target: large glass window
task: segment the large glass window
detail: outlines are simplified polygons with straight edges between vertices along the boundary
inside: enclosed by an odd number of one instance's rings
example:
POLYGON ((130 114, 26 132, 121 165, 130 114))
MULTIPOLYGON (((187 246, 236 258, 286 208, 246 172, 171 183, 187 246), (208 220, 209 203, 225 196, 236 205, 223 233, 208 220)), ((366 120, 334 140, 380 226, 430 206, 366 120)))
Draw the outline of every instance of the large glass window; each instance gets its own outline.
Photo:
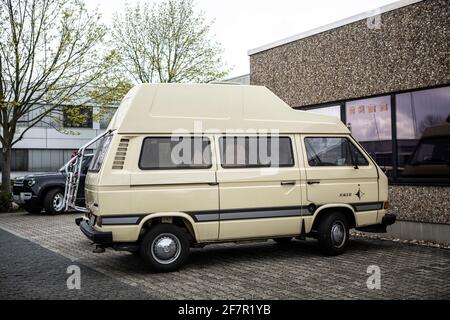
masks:
POLYGON ((361 153, 347 138, 341 137, 310 137, 305 139, 305 144, 307 155, 309 165, 313 167, 320 166, 352 166, 356 165, 361 166, 368 166, 368 161, 361 153))
POLYGON ((391 114, 391 109, 390 96, 384 96, 380 97, 351 101, 346 103, 346 122, 353 135, 363 146, 375 161, 385 170, 389 176, 392 172, 392 137, 391 114))
POLYGON ((64 107, 63 110, 63 123, 64 127, 83 128, 92 128, 93 124, 93 111, 92 107, 64 107))
MULTIPOLYGON (((29 170, 28 163, 29 158, 28 155, 28 149, 12 149, 11 152, 11 171, 27 171, 29 170)), ((4 168, 3 167, 3 159, 4 158, 0 157, 0 169, 4 168)))
POLYGON ((341 108, 340 104, 335 106, 323 107, 306 110, 308 112, 317 113, 336 117, 341 120, 341 108))
POLYGON ((242 136, 238 137, 234 136, 232 137, 223 137, 219 139, 222 167, 225 168, 240 168, 263 167, 286 167, 294 165, 294 161, 291 141, 289 137, 248 137, 242 136))
POLYGON ((443 177, 450 177, 450 87, 443 87, 400 94, 396 95, 397 141, 398 175, 400 177, 432 178, 443 177))
MULTIPOLYGON (((427 89, 358 100, 348 101, 342 106, 344 112, 342 120, 351 130, 352 134, 384 171, 392 182, 403 183, 450 184, 450 166, 448 160, 450 156, 450 86, 437 88, 427 89), (395 101, 395 105, 391 106, 391 101, 395 101), (394 118, 396 123, 391 123, 394 118), (397 140, 392 140, 394 135, 397 140)), ((340 111, 338 105, 314 108, 307 111, 335 115, 340 111)))
POLYGON ((209 139, 201 137, 149 137, 144 139, 139 163, 139 167, 144 170, 169 169, 199 169, 210 168, 212 164, 211 159, 211 151, 209 139))

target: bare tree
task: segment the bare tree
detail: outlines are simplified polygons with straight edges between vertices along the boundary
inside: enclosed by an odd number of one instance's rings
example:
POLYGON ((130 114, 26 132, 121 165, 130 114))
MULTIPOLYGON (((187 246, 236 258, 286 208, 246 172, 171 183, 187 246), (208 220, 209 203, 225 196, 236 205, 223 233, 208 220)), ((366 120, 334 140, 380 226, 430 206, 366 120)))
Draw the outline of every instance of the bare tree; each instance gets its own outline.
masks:
POLYGON ((206 22, 203 12, 195 13, 192 0, 167 0, 159 4, 151 6, 147 3, 142 6, 138 4, 133 8, 127 7, 124 14, 115 16, 112 31, 113 44, 121 58, 118 70, 128 79, 135 83, 158 82, 209 82, 223 77, 226 73, 221 57, 222 50, 219 44, 213 41, 210 36, 210 23, 206 22))
POLYGON ((0 141, 2 145, 2 192, 10 193, 11 150, 14 145, 23 138, 25 133, 37 123, 61 116, 61 109, 74 105, 79 107, 85 103, 86 89, 102 77, 108 64, 114 59, 114 54, 107 54, 101 45, 107 29, 99 23, 98 11, 88 12, 83 1, 76 0, 0 0, 0 120, 1 128, 0 141))

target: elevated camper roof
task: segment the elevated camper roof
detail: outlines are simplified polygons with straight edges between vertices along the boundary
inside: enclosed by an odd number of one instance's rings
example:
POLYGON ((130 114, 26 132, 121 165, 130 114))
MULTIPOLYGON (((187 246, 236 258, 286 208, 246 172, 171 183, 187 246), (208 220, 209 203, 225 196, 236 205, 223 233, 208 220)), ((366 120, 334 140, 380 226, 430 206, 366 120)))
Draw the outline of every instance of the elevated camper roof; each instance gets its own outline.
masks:
POLYGON ((225 132, 232 130, 256 130, 256 132, 277 130, 281 133, 348 133, 346 126, 337 118, 318 114, 294 110, 269 90, 261 86, 214 84, 140 84, 131 89, 122 102, 110 124, 109 129, 115 129, 121 134, 140 134, 204 132, 206 131, 225 132))

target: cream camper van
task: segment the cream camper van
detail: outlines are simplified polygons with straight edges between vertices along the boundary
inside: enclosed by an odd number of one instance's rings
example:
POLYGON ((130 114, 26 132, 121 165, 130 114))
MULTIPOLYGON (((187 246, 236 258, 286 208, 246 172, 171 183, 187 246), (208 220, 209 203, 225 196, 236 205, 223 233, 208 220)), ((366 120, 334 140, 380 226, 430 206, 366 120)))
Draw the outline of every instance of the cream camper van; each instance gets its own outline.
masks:
POLYGON ((102 251, 107 247, 139 253, 152 270, 161 272, 177 270, 186 262, 191 247, 202 247, 207 244, 272 238, 277 244, 285 244, 293 239, 316 238, 322 251, 328 255, 338 255, 347 248, 350 228, 380 232, 395 221, 395 216, 387 214, 388 200, 387 178, 367 153, 354 139, 345 125, 336 118, 292 109, 265 87, 219 84, 196 85, 184 84, 143 84, 135 87, 127 94, 113 118, 106 133, 97 139, 98 145, 86 179, 86 215, 76 221, 85 235, 102 251))

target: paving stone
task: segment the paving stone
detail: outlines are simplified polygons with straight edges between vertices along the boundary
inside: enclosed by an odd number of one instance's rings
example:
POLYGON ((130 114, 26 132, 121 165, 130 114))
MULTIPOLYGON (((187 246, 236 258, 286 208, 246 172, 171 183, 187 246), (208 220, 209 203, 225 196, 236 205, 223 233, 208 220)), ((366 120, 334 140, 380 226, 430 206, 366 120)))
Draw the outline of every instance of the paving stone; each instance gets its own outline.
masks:
POLYGON ((108 288, 110 298, 199 299, 394 299, 450 299, 450 250, 433 248, 373 239, 353 238, 345 254, 335 257, 326 257, 321 254, 315 241, 295 241, 285 246, 280 246, 271 241, 239 244, 210 245, 202 249, 192 249, 188 264, 178 272, 163 274, 151 273, 139 257, 129 253, 109 250, 101 254, 94 254, 89 240, 84 236, 74 222, 76 214, 66 214, 57 216, 37 215, 22 213, 0 214, 0 228, 30 241, 25 247, 34 247, 27 251, 33 257, 28 261, 23 259, 22 247, 14 247, 14 243, 20 243, 27 240, 2 241, 0 237, 0 255, 2 275, 0 279, 0 297, 25 298, 30 296, 30 292, 44 298, 51 285, 40 286, 32 285, 33 291, 21 281, 13 279, 34 279, 32 275, 35 270, 40 270, 37 282, 41 283, 48 277, 54 286, 64 286, 63 291, 57 289, 54 294, 62 299, 94 297, 109 298, 104 289, 96 291, 95 287, 108 288), (65 284, 67 263, 77 264, 86 269, 93 290, 79 295, 65 292, 65 284), (381 270, 381 290, 368 290, 366 283, 369 275, 366 268, 376 264, 381 270), (36 247, 45 250, 46 254, 33 255, 36 247), (59 270, 56 265, 65 272, 44 272, 48 270, 59 270), (105 279, 110 279, 112 283, 106 287, 105 279), (55 263, 54 267, 45 267, 47 263, 55 263), (22 284, 14 287, 14 282, 22 284))

